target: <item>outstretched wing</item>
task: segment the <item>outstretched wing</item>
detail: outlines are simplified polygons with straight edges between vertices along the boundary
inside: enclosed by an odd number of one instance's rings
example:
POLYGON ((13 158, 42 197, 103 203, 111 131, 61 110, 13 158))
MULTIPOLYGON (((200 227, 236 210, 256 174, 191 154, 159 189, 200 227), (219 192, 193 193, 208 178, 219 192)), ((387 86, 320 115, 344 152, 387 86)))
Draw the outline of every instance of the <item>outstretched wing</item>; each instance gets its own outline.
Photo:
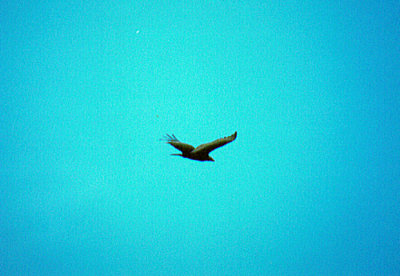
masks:
POLYGON ((237 132, 236 132, 230 136, 218 139, 214 141, 200 145, 194 149, 192 153, 195 154, 207 154, 212 151, 222 146, 235 140, 237 136, 237 132))
POLYGON ((194 148, 192 145, 180 142, 172 133, 172 135, 168 135, 168 133, 164 138, 167 142, 167 143, 171 145, 182 152, 183 153, 187 153, 191 152, 194 148))

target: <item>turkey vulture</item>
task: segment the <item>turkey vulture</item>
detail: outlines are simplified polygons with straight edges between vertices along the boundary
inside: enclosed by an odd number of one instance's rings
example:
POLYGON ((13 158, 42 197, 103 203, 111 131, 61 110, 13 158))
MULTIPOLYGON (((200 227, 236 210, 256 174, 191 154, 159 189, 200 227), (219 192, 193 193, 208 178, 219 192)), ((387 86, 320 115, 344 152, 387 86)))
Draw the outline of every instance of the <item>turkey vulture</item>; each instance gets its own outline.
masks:
POLYGON ((168 134, 164 137, 167 142, 166 142, 182 152, 181 154, 172 154, 170 155, 181 156, 189 159, 201 161, 214 161, 214 159, 209 156, 210 152, 222 146, 235 140, 237 136, 237 131, 235 133, 227 137, 221 138, 214 141, 208 143, 202 144, 195 148, 191 145, 184 143, 180 142, 174 135, 168 135, 168 134))

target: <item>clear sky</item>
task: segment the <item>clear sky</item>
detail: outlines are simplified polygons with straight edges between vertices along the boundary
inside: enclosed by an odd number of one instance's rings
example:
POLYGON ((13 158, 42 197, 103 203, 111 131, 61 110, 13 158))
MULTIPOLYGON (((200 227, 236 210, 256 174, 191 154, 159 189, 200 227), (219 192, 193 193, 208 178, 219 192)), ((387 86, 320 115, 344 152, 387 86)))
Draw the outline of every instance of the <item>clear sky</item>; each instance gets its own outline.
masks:
POLYGON ((63 1, 35 1, 0 1, 0 275, 124 274, 329 275, 392 275, 400 271, 400 7, 399 1, 63 1), (237 140, 211 153, 216 162, 198 162, 169 155, 178 151, 158 139, 167 133, 174 134, 182 141, 196 145, 235 133, 237 140))

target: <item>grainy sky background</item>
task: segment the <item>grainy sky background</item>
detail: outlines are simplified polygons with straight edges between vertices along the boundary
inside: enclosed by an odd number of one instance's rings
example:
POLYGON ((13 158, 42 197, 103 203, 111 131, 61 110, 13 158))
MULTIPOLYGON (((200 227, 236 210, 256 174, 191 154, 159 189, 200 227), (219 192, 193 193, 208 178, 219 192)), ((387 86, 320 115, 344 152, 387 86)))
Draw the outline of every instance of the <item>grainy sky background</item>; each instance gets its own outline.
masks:
POLYGON ((190 1, 0 1, 0 274, 8 275, 90 274, 94 275, 127 274, 327 275, 394 274, 400 272, 400 16, 400 3, 393 1, 190 1), (158 140, 166 133, 174 133, 180 140, 196 145, 229 135, 238 130, 236 141, 211 153, 216 162, 198 162, 171 156, 176 150, 158 140))

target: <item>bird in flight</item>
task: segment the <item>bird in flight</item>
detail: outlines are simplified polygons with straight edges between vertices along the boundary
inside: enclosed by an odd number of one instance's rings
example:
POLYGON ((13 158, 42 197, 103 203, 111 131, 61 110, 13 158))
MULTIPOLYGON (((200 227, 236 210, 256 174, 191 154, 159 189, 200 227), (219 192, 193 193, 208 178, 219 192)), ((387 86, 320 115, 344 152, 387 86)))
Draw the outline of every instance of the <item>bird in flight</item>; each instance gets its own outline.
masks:
POLYGON ((214 159, 208 155, 210 152, 222 146, 235 140, 237 136, 237 131, 235 133, 227 137, 221 138, 214 141, 208 143, 202 144, 195 148, 192 145, 181 142, 173 135, 167 135, 163 138, 168 142, 166 142, 182 152, 181 154, 170 154, 176 156, 181 156, 189 159, 201 161, 214 161, 214 159))

